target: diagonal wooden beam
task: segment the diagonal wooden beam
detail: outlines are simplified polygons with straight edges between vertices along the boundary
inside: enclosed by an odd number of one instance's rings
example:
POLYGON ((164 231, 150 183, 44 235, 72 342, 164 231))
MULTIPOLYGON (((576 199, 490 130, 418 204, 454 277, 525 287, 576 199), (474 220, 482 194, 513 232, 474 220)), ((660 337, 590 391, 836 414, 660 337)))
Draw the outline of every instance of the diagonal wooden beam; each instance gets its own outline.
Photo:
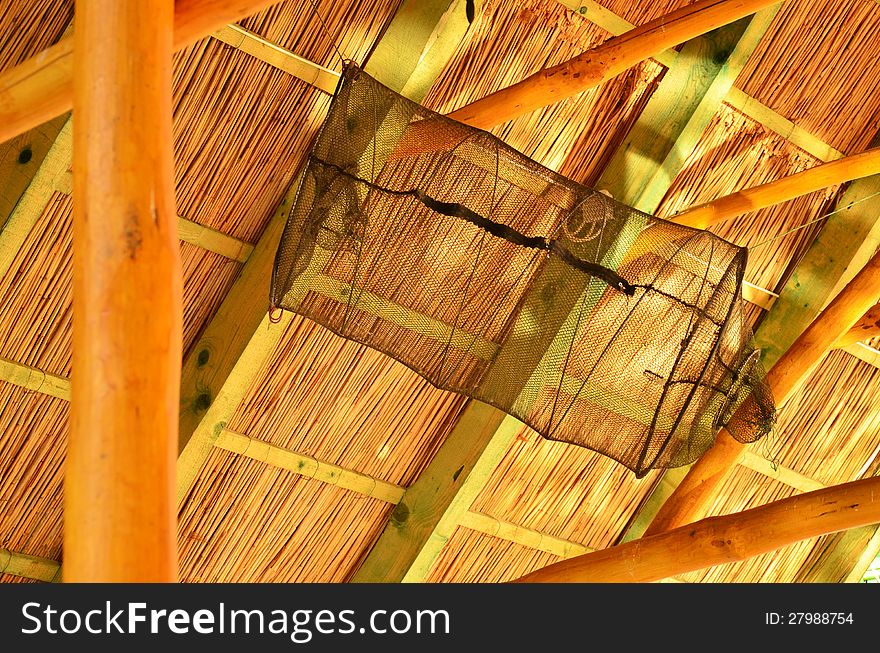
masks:
POLYGON ((213 37, 276 68, 289 74, 328 94, 333 93, 339 81, 340 74, 301 57, 286 49, 279 46, 236 24, 229 24, 212 33, 213 37))
MULTIPOLYGON (((267 317, 270 278, 275 254, 296 190, 294 183, 214 317, 192 349, 192 354, 184 361, 181 387, 180 430, 177 491, 178 501, 183 501, 201 467, 262 365, 279 341, 291 319, 290 313, 283 313, 280 323, 272 324, 267 317)), ((412 99, 420 100, 430 87, 430 74, 423 69, 439 74, 441 65, 436 57, 425 58, 426 53, 450 55, 463 36, 468 24, 454 16, 464 16, 464 0, 404 0, 369 59, 366 71, 398 92, 405 87, 414 88, 412 99)))
POLYGON ((857 179, 880 174, 880 146, 863 152, 825 163, 769 183, 733 193, 704 204, 683 211, 671 218, 675 222, 696 228, 703 229, 739 215, 771 206, 832 186, 857 179))
POLYGON ((648 582, 717 565, 744 560, 802 540, 880 522, 880 476, 809 492, 723 517, 712 517, 668 531, 557 563, 522 577, 519 582, 648 582))
MULTIPOLYGON (((67 36, 46 50, 0 75, 0 143, 71 110, 73 103, 73 36, 67 36)), ((208 35, 217 29, 278 2, 278 0, 177 0, 175 6, 174 49, 180 49, 208 35)))
MULTIPOLYGON (((718 107, 720 102, 776 14, 776 7, 687 43, 596 185, 611 192, 615 198, 650 212, 654 210, 686 157, 673 153, 690 152, 718 107)), ((423 580, 447 540, 486 482, 521 425, 509 415, 474 400, 468 404, 447 440, 414 484, 408 488, 392 519, 352 580, 362 582, 423 580)), ((515 333, 502 348, 492 369, 508 377, 508 383, 519 382, 524 366, 527 373, 539 362, 545 349, 528 340, 525 351, 517 351, 515 333), (506 360, 512 361, 510 368, 502 366, 506 360)), ((536 301, 535 311, 552 321, 546 332, 555 333, 565 322, 576 304, 541 306, 541 293, 535 290, 526 301, 536 301)), ((549 282, 572 283, 572 279, 554 280, 550 271, 536 282, 536 289, 549 282)))

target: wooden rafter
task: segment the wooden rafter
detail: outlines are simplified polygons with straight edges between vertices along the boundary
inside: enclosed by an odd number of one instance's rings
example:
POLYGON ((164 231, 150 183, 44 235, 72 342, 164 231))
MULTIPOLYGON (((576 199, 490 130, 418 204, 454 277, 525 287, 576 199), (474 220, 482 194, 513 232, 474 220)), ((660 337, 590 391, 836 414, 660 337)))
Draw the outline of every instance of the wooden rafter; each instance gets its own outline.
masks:
POLYGON ((565 559, 590 552, 594 550, 576 542, 553 536, 481 513, 468 510, 461 517, 459 526, 480 533, 517 544, 527 548, 548 553, 565 559))
POLYGON ((675 222, 696 228, 703 229, 736 216, 785 202, 800 196, 846 182, 880 173, 880 146, 866 151, 822 164, 769 183, 736 192, 682 212, 671 218, 675 222))
MULTIPOLYGON (((731 87, 724 98, 724 102, 735 108, 756 122, 781 136, 788 141, 822 161, 829 161, 844 157, 842 153, 807 131, 736 87, 731 87)), ((558 0, 565 6, 599 27, 616 36, 634 28, 634 25, 593 0, 558 0)), ((670 68, 678 53, 673 50, 668 50, 653 58, 670 68)))
MULTIPOLYGON (((774 6, 755 17, 684 44, 683 53, 666 76, 598 182, 596 187, 609 190, 616 199, 652 212, 676 175, 676 166, 682 165, 685 157, 670 157, 672 151, 687 152, 695 145, 728 88, 752 52, 777 11, 774 6), (715 104, 704 100, 711 93, 715 104)), ((518 421, 480 402, 471 401, 437 455, 407 492, 370 554, 354 577, 354 581, 423 581, 437 556, 521 427, 518 421)), ((516 351, 516 329, 498 355, 494 367, 510 382, 517 382, 503 363, 509 359, 514 367, 531 372, 530 360, 536 365, 544 350, 530 341, 527 351, 516 351)), ((574 307, 555 304, 551 307, 538 305, 533 309, 560 328, 574 307)), ((531 298, 540 302, 541 292, 534 292, 531 298)), ((497 122, 504 122, 506 115, 497 115, 497 122)), ((536 289, 548 282, 538 280, 536 289)))
POLYGON ((236 24, 229 24, 212 33, 213 37, 276 68, 289 74, 328 94, 333 93, 339 81, 340 74, 301 57, 287 50, 236 24))
POLYGON ((708 518, 681 527, 560 562, 532 573, 519 580, 525 582, 648 582, 716 565, 744 560, 798 541, 865 525, 880 522, 880 477, 855 481, 787 498, 735 514, 708 518))
POLYGON ((821 139, 790 120, 782 116, 756 99, 738 88, 732 87, 725 98, 725 102, 764 127, 774 132, 789 142, 822 161, 827 162, 842 158, 844 154, 821 139))
POLYGON ((648 22, 621 35, 613 37, 600 45, 565 62, 538 72, 516 84, 500 90, 451 113, 449 117, 479 128, 489 128, 599 85, 635 65, 672 47, 776 4, 780 0, 699 0, 694 3, 648 22))
POLYGON ((56 582, 60 580, 61 568, 60 564, 56 561, 49 559, 16 552, 0 547, 0 574, 7 574, 44 582, 56 582))
POLYGON ((3 181, 0 191, 0 229, 6 221, 27 190, 66 121, 68 116, 64 115, 0 145, 0 177, 3 181))

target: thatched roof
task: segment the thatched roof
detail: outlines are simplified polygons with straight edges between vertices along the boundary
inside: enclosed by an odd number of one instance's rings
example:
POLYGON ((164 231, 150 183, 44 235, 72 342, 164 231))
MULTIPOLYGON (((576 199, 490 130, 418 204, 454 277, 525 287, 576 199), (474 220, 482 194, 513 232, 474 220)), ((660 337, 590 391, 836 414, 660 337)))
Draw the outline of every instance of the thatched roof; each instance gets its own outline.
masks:
MULTIPOLYGON (((385 355, 342 339, 303 318, 293 317, 243 393, 226 430, 376 479, 355 492, 332 476, 314 478, 217 446, 204 461, 179 507, 180 576, 183 581, 345 581, 351 577, 387 524, 394 502, 376 497, 378 487, 389 496, 415 482, 449 434, 466 403, 464 398, 440 390, 385 355)), ((824 158, 863 151, 880 127, 880 3, 864 0, 786 0, 683 165, 656 210, 659 216, 814 166, 824 158), (779 134, 742 112, 743 93, 795 125, 798 133, 779 134)), ((299 168, 330 103, 328 94, 214 38, 206 38, 175 54, 174 117, 178 214, 250 245, 256 245, 299 168)), ((68 414, 63 382, 70 374, 71 200, 62 184, 46 194, 34 226, 0 273, 0 358, 63 380, 0 380, 0 548, 62 563, 62 482, 68 414)), ((505 581, 547 565, 565 551, 605 548, 621 540, 658 484, 660 471, 638 481, 629 470, 591 451, 543 439, 524 426, 504 453, 427 575, 429 581, 505 581)), ((829 355, 782 411, 773 435, 752 449, 756 462, 739 465, 726 481, 711 514, 730 513, 804 491, 804 483, 831 485, 876 473, 880 462, 880 372, 875 365, 842 350, 829 355)), ((572 3, 553 0, 486 0, 423 102, 445 113, 596 45, 610 36, 572 3)), ((493 129, 509 144, 549 167, 593 186, 662 80, 666 66, 652 59, 593 90, 493 129)), ((831 188, 716 225, 713 231, 739 245, 752 246, 746 281, 778 295, 843 190, 831 188), (766 242, 812 220, 812 225, 766 242)), ((243 261, 182 241, 185 300, 184 354, 190 355, 243 267, 243 261)), ((0 11, 0 73, 59 40, 72 18, 72 1, 10 0, 0 11)), ((242 27, 314 63, 340 70, 330 37, 319 29, 307 0, 287 0, 242 22, 242 27)), ((786 581, 806 579, 828 559, 833 536, 800 543, 749 561, 688 574, 683 581, 786 581)), ((398 10, 398 0, 342 0, 320 3, 329 32, 346 57, 363 62, 398 10)), ((600 0, 601 6, 638 25, 689 2, 600 0)), ((0 146, 2 183, 22 173, 12 165, 25 141, 0 146)), ((749 318, 757 325, 767 311, 751 304, 749 318)), ((46 128, 53 140, 64 120, 46 128)), ((828 572, 841 581, 851 569, 828 572)), ((863 348, 868 361, 877 350, 863 348)))

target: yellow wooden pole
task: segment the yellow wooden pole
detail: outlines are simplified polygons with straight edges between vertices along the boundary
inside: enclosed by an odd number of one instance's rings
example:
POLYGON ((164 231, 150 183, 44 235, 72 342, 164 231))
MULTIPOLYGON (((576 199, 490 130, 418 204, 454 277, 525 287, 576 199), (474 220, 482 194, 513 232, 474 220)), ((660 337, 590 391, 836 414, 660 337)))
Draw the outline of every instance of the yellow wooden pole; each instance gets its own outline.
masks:
MULTIPOLYGON (((783 405, 803 379, 807 378, 829 350, 834 349, 837 342, 849 332, 875 305, 880 294, 880 253, 877 253, 866 265, 843 289, 795 341, 768 372, 767 381, 779 405, 783 405)), ((694 521, 703 515, 729 470, 737 461, 745 446, 732 438, 723 428, 717 436, 715 444, 692 466, 680 484, 663 505, 646 531, 646 535, 656 534, 694 521)), ((744 413, 749 410, 748 399, 740 410, 744 413)))
POLYGON ((556 563, 520 578, 517 582, 649 582, 716 565, 744 560, 780 548, 798 541, 839 531, 880 522, 880 477, 873 477, 803 494, 730 515, 709 518, 676 529, 556 563))
POLYGON ((737 192, 686 210, 670 218, 676 223, 702 229, 739 215, 771 206, 838 184, 880 173, 880 148, 874 148, 864 152, 819 165, 769 183, 737 192))
MULTIPOLYGON (((6 141, 71 109, 73 105, 73 36, 62 39, 55 45, 0 75, 0 142, 6 141)), ((190 44, 221 27, 278 2, 280 0, 178 0, 175 7, 174 46, 176 50, 190 44)))
POLYGON ((700 0, 608 40, 600 45, 558 65, 542 70, 511 86, 500 90, 451 113, 449 117, 476 127, 487 129, 599 85, 633 66, 674 46, 756 12, 771 5, 777 4, 780 0, 700 0))
POLYGON ((849 331, 836 341, 835 348, 840 349, 845 348, 850 345, 872 338, 880 336, 880 303, 870 309, 849 331))
POLYGON ((176 580, 176 506, 174 489, 182 338, 182 290, 173 181, 172 94, 173 0, 122 3, 117 0, 78 0, 76 7, 74 98, 73 346, 71 426, 65 477, 64 579, 73 582, 159 582, 176 580))

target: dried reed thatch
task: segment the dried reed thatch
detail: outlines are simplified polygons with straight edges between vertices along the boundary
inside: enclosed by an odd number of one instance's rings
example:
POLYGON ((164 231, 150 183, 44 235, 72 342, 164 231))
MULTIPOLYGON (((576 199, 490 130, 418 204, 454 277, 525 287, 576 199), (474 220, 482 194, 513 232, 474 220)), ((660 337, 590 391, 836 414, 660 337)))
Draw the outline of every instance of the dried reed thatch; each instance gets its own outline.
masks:
POLYGON ((346 491, 216 449, 209 458, 180 515, 179 538, 181 580, 188 582, 339 582, 347 579, 356 566, 363 552, 377 536, 390 509, 389 504, 346 491))
POLYGON ((0 8, 0 72, 16 65, 53 44, 67 28, 73 16, 73 0, 35 0, 28 2, 15 1, 4 3, 0 8))
MULTIPOLYGON (((465 402, 438 390, 398 363, 295 317, 228 425, 229 429, 403 486, 413 482, 449 433, 465 402)), ((207 38, 176 54, 174 73, 175 142, 178 209, 187 218, 254 244, 300 165, 328 105, 328 96, 222 43, 207 38)), ((384 527, 391 505, 215 448, 180 508, 181 577, 187 581, 342 581, 349 578, 384 527)), ((871 140, 880 120, 880 97, 874 92, 880 76, 880 5, 866 0, 787 0, 736 85, 841 150, 857 152, 871 140)), ((638 480, 614 462, 583 449, 546 441, 525 428, 512 444, 471 509, 593 548, 607 547, 620 537, 659 475, 638 480)), ((434 110, 449 111, 603 41, 609 34, 554 0, 488 0, 424 103, 434 110)), ((843 353, 834 353, 786 407, 768 452, 786 466, 829 485, 876 472, 879 371, 843 353)), ((57 560, 61 557, 61 484, 68 408, 65 401, 0 382, 0 547, 57 560)), ((70 370, 70 200, 55 193, 0 285, 0 357, 64 376, 70 370)), ((664 67, 650 60, 594 90, 495 129, 511 146, 577 180, 592 185, 663 77, 664 67)), ((663 201, 658 214, 667 216, 692 204, 810 167, 818 161, 726 104, 720 108, 663 201)), ((459 526, 433 568, 429 581, 507 581, 559 559, 554 556, 459 526)), ((0 9, 0 71, 52 44, 70 22, 72 2, 12 1, 0 9)), ((185 345, 191 344, 214 313, 242 265, 184 243, 185 345)), ((330 38, 316 27, 309 0, 290 0, 246 20, 243 26, 317 63, 340 69, 330 38)), ((345 55, 361 63, 399 5, 398 0, 319 2, 328 29, 345 55)), ((718 225, 716 234, 751 247, 824 215, 838 194, 835 188, 718 225)), ((742 563, 686 575, 688 581, 790 581, 827 541, 824 537, 742 563)), ((821 221, 753 250, 747 280, 777 290, 821 225, 821 221)), ((732 473, 712 510, 724 514, 793 494, 794 489, 741 466, 732 473)), ((636 25, 689 3, 685 0, 640 3, 606 0, 601 3, 636 25)), ((0 574, 0 582, 20 580, 0 574)))
POLYGON ((459 527, 450 539, 434 566, 426 582, 506 582, 558 561, 558 557, 548 553, 544 553, 459 527))
POLYGON ((0 534, 0 546, 10 550, 58 560, 61 552, 62 474, 66 445, 67 402, 0 382, 0 534))
POLYGON ((880 5, 870 0, 788 0, 783 4, 770 29, 736 82, 738 87, 843 152, 854 153, 865 149, 880 126, 880 97, 876 92, 880 79, 880 5))

